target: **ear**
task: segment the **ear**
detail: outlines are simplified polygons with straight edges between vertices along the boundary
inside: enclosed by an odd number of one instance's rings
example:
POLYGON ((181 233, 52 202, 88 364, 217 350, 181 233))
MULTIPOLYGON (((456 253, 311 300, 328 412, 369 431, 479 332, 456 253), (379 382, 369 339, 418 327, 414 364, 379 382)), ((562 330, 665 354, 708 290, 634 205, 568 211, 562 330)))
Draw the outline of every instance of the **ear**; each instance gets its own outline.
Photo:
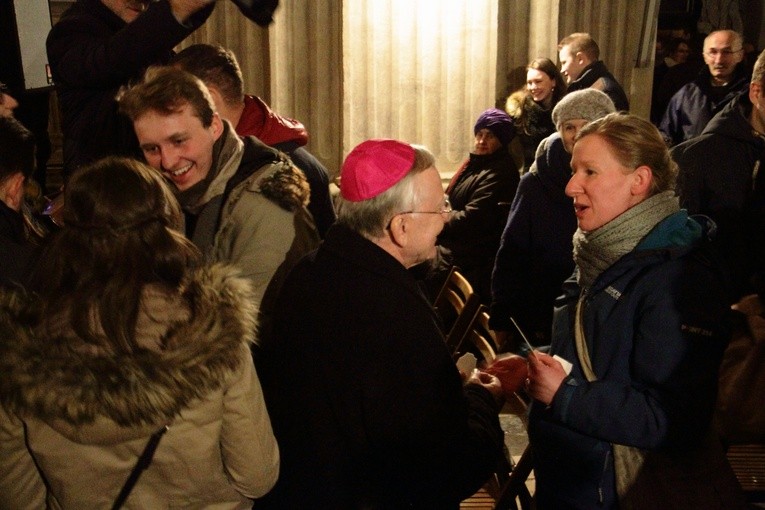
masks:
POLYGON ((648 196, 653 182, 653 173, 649 166, 643 165, 633 171, 631 175, 633 181, 630 190, 633 196, 648 196))
POLYGON ((762 87, 761 83, 755 82, 751 82, 749 85, 749 98, 752 103, 755 107, 759 109, 762 99, 762 87))
POLYGON ((213 116, 210 128, 212 129, 212 134, 217 141, 223 132, 223 122, 221 118, 219 113, 215 112, 213 116))
POLYGON ((580 64, 585 62, 586 61, 586 57, 584 53, 580 51, 576 53, 575 58, 580 64))
POLYGON ((18 211, 20 208, 23 198, 25 177, 21 172, 17 172, 8 177, 3 184, 4 200, 11 209, 18 211))
POLYGON ((398 247, 403 247, 407 245, 409 236, 409 224, 407 220, 408 215, 399 214, 393 217, 390 223, 388 230, 391 241, 398 247))

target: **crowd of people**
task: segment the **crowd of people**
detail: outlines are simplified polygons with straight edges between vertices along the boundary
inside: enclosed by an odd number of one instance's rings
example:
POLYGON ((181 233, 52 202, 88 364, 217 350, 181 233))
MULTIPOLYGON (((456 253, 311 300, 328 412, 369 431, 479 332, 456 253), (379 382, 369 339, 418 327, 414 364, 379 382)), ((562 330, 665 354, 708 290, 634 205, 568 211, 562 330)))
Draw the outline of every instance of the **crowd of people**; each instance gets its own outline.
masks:
MULTIPOLYGON (((337 197, 330 194, 329 171, 306 148, 309 134, 302 122, 278 114, 259 96, 246 93, 236 54, 220 46, 196 43, 177 53, 172 49, 210 17, 216 0, 76 0, 50 32, 46 45, 62 113, 64 193, 56 223, 37 216, 26 196, 35 171, 36 137, 13 115, 19 101, 0 88, 0 509, 185 507, 230 509, 457 508, 504 463, 504 434, 498 417, 508 395, 519 395, 529 403, 528 434, 535 474, 537 509, 744 508, 744 499, 725 453, 717 397, 718 373, 738 314, 761 315, 765 296, 765 173, 758 168, 765 149, 765 51, 749 69, 743 65, 743 38, 731 29, 712 31, 703 41, 703 67, 646 119, 630 113, 628 96, 602 60, 598 43, 586 32, 572 33, 558 43, 558 62, 539 57, 526 65, 526 85, 506 98, 505 107, 483 110, 473 126, 472 149, 445 187, 430 150, 414 142, 375 137, 358 144, 343 158, 337 197), (432 302, 450 270, 463 273, 489 311, 491 329, 504 352, 492 365, 461 373, 444 343, 444 327, 432 302)), ((685 67, 691 45, 679 37, 656 67, 655 92, 685 67)), ((253 22, 269 25, 277 0, 235 1, 253 22)))

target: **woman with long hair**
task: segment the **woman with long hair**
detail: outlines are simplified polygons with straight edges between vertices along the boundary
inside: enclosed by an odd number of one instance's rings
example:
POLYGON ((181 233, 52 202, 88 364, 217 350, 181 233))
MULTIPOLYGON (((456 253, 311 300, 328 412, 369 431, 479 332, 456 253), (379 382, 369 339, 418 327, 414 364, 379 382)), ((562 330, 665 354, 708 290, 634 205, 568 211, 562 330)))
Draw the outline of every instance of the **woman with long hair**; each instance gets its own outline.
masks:
POLYGON ((566 84, 556 65, 549 58, 538 58, 533 60, 528 64, 526 85, 509 96, 506 101, 505 110, 515 121, 517 136, 523 150, 524 171, 528 171, 534 160, 537 147, 543 139, 554 133, 556 129, 551 116, 554 107, 566 93, 566 84))
POLYGON ((5 474, 0 483, 0 507, 16 508, 46 499, 49 508, 102 508, 114 505, 120 492, 128 492, 125 504, 138 508, 205 507, 244 509, 274 486, 280 459, 249 348, 257 327, 248 284, 222 266, 203 267, 199 251, 178 232, 183 218, 176 200, 158 172, 132 159, 107 158, 75 172, 66 187, 64 227, 56 233, 41 257, 32 285, 36 297, 15 293, 0 294, 0 430, 3 434, 0 468, 5 474), (137 462, 157 440, 154 456, 131 490, 127 481, 137 462))

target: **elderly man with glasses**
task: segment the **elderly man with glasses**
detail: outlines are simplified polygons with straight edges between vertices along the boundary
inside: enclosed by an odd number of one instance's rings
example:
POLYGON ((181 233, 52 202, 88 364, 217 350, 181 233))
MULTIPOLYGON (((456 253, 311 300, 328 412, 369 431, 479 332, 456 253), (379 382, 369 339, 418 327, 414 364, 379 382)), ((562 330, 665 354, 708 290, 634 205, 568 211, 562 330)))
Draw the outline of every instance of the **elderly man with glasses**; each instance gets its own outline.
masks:
POLYGON ((451 209, 445 198, 432 154, 424 148, 393 140, 368 140, 351 151, 342 167, 337 222, 330 228, 321 247, 294 267, 281 290, 274 318, 273 337, 263 341, 257 365, 282 460, 277 487, 254 508, 426 508, 455 509, 484 483, 501 454, 502 434, 498 421, 502 390, 498 379, 484 372, 473 372, 464 384, 445 345, 435 314, 408 268, 435 256, 437 238, 451 209))
POLYGON ((697 78, 680 89, 671 99, 660 123, 659 128, 667 144, 672 146, 700 135, 713 116, 720 111, 738 94, 748 89, 749 77, 743 63, 743 40, 740 34, 732 30, 719 30, 708 35, 704 40, 703 54, 706 65, 697 78))

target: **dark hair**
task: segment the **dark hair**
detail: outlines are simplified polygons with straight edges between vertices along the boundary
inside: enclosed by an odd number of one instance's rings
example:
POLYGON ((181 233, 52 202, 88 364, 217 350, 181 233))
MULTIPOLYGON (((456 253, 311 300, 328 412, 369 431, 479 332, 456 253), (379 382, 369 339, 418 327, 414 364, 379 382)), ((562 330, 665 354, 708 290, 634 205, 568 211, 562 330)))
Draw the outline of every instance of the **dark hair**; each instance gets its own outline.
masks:
POLYGON ((216 111, 214 103, 207 88, 201 80, 192 74, 177 68, 156 66, 148 68, 141 82, 131 87, 122 89, 117 96, 120 111, 129 117, 133 122, 149 111, 155 111, 163 115, 170 115, 179 112, 184 106, 189 105, 204 127, 208 127, 212 124, 213 115, 216 111))
POLYGON ((40 293, 46 308, 45 315, 50 318, 58 311, 66 310, 73 331, 86 342, 98 345, 114 353, 130 353, 136 349, 135 329, 142 293, 146 284, 157 284, 177 289, 190 270, 198 266, 202 255, 177 229, 182 225, 182 215, 178 203, 159 172, 136 160, 109 157, 77 170, 68 181, 65 192, 64 227, 56 233, 44 252, 34 277, 32 287, 40 293), (93 316, 98 317, 98 325, 93 324, 93 316))
POLYGON ((679 37, 675 37, 670 40, 667 46, 666 50, 666 54, 670 56, 678 50, 681 45, 685 45, 690 49, 689 43, 684 39, 679 37))
POLYGON ((12 175, 21 172, 27 179, 31 176, 35 168, 35 137, 21 122, 12 117, 0 117, 0 183, 12 175))
MULTIPOLYGON (((514 118, 516 127, 525 133, 530 135, 530 118, 529 113, 532 107, 534 101, 526 85, 514 93, 509 96, 506 102, 505 110, 514 118)), ((552 91, 551 104, 551 109, 561 100, 566 93, 567 87, 566 83, 556 64, 550 58, 538 58, 531 61, 526 67, 527 71, 533 69, 543 72, 556 83, 552 91)))
POLYGON ((175 66, 196 76, 209 86, 213 85, 220 91, 225 103, 233 105, 242 102, 244 94, 243 89, 243 80, 241 70, 234 53, 224 47, 205 44, 194 44, 182 50, 172 58, 171 65, 175 66))
POLYGON ((531 61, 527 66, 527 70, 532 69, 538 70, 548 75, 555 83, 555 87, 552 94, 552 107, 566 94, 567 86, 565 81, 556 64, 550 58, 538 58, 531 61))

